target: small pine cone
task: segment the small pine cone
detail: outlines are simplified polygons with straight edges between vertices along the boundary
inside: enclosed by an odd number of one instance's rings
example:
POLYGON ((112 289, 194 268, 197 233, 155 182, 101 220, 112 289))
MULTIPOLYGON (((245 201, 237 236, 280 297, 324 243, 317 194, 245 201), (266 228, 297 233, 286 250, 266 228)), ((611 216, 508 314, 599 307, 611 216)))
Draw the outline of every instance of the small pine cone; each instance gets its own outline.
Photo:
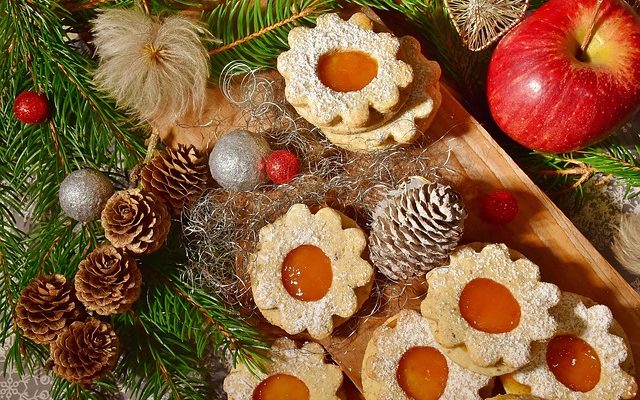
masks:
POLYGON ((23 331, 25 336, 40 344, 47 344, 53 342, 60 333, 74 321, 84 318, 85 314, 81 304, 76 298, 73 287, 63 275, 47 275, 34 279, 22 291, 16 307, 16 323, 23 331))
POLYGON ((375 211, 370 238, 370 258, 383 274, 393 280, 407 280, 421 275, 436 267, 446 264, 450 254, 457 245, 463 231, 463 225, 466 214, 461 195, 448 186, 438 183, 432 183, 420 177, 413 177, 397 190, 390 193, 388 198, 378 204, 375 211))
POLYGON ((114 247, 124 249, 138 255, 151 253, 157 251, 163 244, 169 232, 171 221, 166 205, 162 200, 152 193, 134 189, 130 189, 117 192, 107 201, 101 217, 102 225, 105 231, 105 236, 114 247))
POLYGON ((127 312, 140 296, 142 281, 142 277, 136 261, 133 257, 110 245, 105 245, 94 250, 80 263, 75 278, 75 287, 77 296, 87 309, 101 315, 110 315, 127 312))
POLYGON ((111 325, 94 318, 90 318, 84 322, 77 321, 73 323, 62 333, 58 337, 55 342, 51 343, 50 351, 53 362, 53 370, 56 374, 70 382, 85 385, 90 385, 98 379, 114 368, 119 356, 119 340, 111 325))
POLYGON ((179 215, 183 208, 193 203, 205 190, 210 181, 210 176, 207 157, 192 145, 186 146, 181 144, 177 149, 169 149, 160 153, 144 166, 141 172, 141 182, 145 190, 152 192, 165 201, 171 214, 179 215))

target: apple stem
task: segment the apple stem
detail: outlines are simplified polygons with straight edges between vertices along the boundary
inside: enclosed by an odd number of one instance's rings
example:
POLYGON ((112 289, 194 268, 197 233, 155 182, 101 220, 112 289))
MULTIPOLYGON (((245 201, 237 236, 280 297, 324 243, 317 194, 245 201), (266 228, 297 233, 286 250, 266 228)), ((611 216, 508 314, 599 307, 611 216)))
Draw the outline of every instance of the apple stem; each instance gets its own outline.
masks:
POLYGON ((597 0, 597 5, 586 35, 580 47, 582 53, 585 53, 587 48, 591 41, 593 37, 595 28, 600 10, 604 0, 597 0))

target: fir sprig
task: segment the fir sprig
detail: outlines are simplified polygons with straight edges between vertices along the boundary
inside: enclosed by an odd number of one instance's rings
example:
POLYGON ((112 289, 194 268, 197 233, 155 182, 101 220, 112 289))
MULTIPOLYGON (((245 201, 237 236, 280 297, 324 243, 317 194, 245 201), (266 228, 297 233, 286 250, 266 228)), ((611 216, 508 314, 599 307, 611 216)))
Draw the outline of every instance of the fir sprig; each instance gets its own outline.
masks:
MULTIPOLYGON (((612 177, 619 179, 626 184, 629 189, 640 188, 640 146, 629 147, 618 143, 615 138, 575 152, 558 154, 538 152, 532 152, 527 155, 521 155, 518 160, 532 177, 548 192, 552 195, 565 194, 574 195, 575 205, 579 205, 582 199, 584 184, 596 176, 600 176, 605 178, 612 177)), ((630 196, 639 196, 640 191, 633 192, 629 190, 630 196)))
POLYGON ((250 67, 261 67, 274 65, 277 57, 281 52, 288 49, 287 37, 290 30, 297 26, 314 24, 316 17, 324 13, 337 10, 339 6, 338 0, 278 0, 268 1, 264 9, 259 0, 240 0, 224 2, 202 17, 215 38, 220 39, 220 43, 210 51, 213 76, 219 76, 228 64, 237 60, 241 60, 250 67))

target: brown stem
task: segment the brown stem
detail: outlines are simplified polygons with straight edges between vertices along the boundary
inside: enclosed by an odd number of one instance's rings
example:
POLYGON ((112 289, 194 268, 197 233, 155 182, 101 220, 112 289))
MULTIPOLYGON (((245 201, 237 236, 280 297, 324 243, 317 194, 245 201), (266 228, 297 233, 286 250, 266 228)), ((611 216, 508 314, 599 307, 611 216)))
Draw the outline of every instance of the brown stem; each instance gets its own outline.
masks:
POLYGON ((153 157, 155 150, 158 145, 159 141, 159 135, 155 129, 154 129, 149 139, 149 141, 145 158, 144 163, 145 164, 149 163, 153 157))
POLYGON ((220 53, 222 53, 265 34, 297 20, 308 16, 313 13, 316 9, 316 7, 308 7, 286 19, 272 25, 266 27, 252 34, 234 41, 228 44, 211 50, 209 53, 210 56, 214 56, 220 53))
POLYGON ((59 161, 62 167, 64 168, 65 166, 64 158, 60 150, 58 137, 56 128, 52 120, 49 120, 49 125, 52 137, 55 150, 59 161))
POLYGON ((593 37, 595 28, 603 1, 604 0, 598 0, 594 14, 590 24, 586 35, 580 47, 580 48, 583 53, 585 52, 593 37))
POLYGON ((149 0, 139 0, 139 2, 144 12, 148 15, 150 15, 151 14, 149 0))

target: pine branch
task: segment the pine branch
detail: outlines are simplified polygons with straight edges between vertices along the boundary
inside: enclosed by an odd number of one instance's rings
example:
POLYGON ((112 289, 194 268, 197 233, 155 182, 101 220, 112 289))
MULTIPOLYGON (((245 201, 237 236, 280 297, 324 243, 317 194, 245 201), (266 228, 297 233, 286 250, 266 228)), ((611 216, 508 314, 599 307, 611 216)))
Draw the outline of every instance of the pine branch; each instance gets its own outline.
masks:
POLYGON ((142 148, 142 136, 131 120, 94 90, 91 81, 91 71, 95 62, 79 54, 71 47, 60 16, 60 9, 53 0, 21 1, 2 2, 0 6, 0 28, 3 32, 0 42, 0 46, 9 50, 0 60, 0 70, 12 72, 0 77, 2 100, 0 104, 0 117, 7 124, 0 134, 0 144, 6 157, 4 161, 12 166, 6 179, 25 207, 33 206, 32 219, 37 222, 51 210, 55 209, 58 185, 68 172, 85 166, 110 168, 114 166, 131 167, 138 161, 142 148), (41 91, 46 94, 53 108, 53 114, 49 123, 28 126, 22 124, 14 118, 12 111, 13 99, 21 92, 28 89, 41 91), (26 186, 26 192, 20 192, 26 186))
POLYGON ((222 4, 203 16, 213 36, 221 40, 221 43, 210 51, 213 76, 220 76, 226 65, 237 60, 241 60, 251 67, 273 66, 279 53, 288 49, 288 43, 287 39, 289 31, 296 26, 309 26, 314 24, 316 17, 324 13, 337 10, 339 6, 339 0, 273 0, 267 2, 266 7, 262 8, 260 0, 239 0, 222 4))
POLYGON ((613 139, 575 152, 558 154, 537 152, 532 152, 517 158, 528 173, 548 192, 553 195, 567 195, 575 201, 575 205, 579 205, 582 199, 582 188, 585 183, 597 176, 612 177, 619 179, 626 184, 629 189, 629 193, 636 192, 632 195, 639 195, 640 191, 634 189, 640 188, 640 147, 628 148, 613 139))

